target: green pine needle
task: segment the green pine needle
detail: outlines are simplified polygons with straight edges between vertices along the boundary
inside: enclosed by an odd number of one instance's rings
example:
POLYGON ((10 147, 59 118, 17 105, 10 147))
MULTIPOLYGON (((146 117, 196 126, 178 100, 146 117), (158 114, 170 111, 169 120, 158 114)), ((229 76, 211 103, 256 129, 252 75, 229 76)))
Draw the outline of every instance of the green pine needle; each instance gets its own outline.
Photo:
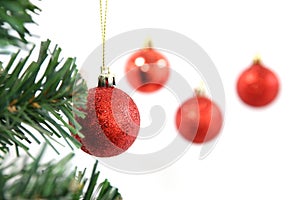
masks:
POLYGON ((21 167, 14 164, 8 165, 5 168, 0 161, 0 199, 5 200, 17 199, 18 200, 39 200, 43 199, 52 200, 78 200, 82 199, 87 200, 123 200, 117 188, 115 188, 106 180, 98 184, 100 172, 97 169, 98 162, 96 161, 91 175, 90 175, 89 179, 85 178, 85 171, 87 170, 77 172, 77 169, 70 172, 69 170, 69 163, 75 154, 70 154, 58 162, 49 162, 44 164, 40 163, 42 158, 45 153, 45 149, 46 145, 44 145, 40 153, 32 163, 28 163, 26 158, 21 167))
POLYGON ((60 60, 61 49, 55 45, 54 50, 50 51, 50 40, 41 43, 40 52, 37 60, 29 63, 29 59, 34 49, 29 52, 26 58, 17 61, 18 53, 12 54, 9 63, 4 67, 0 62, 0 92, 1 96, 0 101, 0 152, 7 153, 10 146, 15 146, 18 152, 20 147, 28 153, 29 147, 27 145, 33 142, 40 144, 41 138, 55 150, 53 142, 57 142, 59 138, 63 138, 72 149, 72 144, 80 148, 80 143, 69 133, 78 134, 78 125, 73 116, 84 114, 73 108, 82 107, 86 102, 87 88, 85 83, 78 73, 74 58, 68 58, 62 63, 60 60))
MULTIPOLYGON (((16 1, 18 0, 0 0, 0 50, 12 46, 21 47, 29 43, 27 37, 31 35, 26 26, 28 24, 33 24, 35 23, 32 18, 31 14, 37 14, 40 9, 28 0, 16 1)), ((9 53, 9 51, 2 50, 0 53, 9 53)))

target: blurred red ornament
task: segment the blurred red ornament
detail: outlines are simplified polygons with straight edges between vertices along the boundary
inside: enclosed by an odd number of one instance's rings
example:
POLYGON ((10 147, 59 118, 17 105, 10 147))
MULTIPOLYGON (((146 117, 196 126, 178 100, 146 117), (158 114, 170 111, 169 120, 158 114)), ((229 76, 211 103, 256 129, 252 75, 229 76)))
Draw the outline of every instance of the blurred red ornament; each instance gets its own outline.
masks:
POLYGON ((167 59, 160 53, 152 48, 151 40, 149 42, 145 48, 138 51, 131 56, 127 62, 125 69, 126 75, 128 81, 134 89, 136 89, 141 92, 152 92, 156 91, 164 86, 168 79, 170 74, 169 67, 169 63, 167 59))
POLYGON ((204 143, 209 141, 215 138, 219 133, 221 129, 223 121, 222 113, 217 105, 209 99, 202 95, 198 95, 191 98, 186 101, 181 105, 177 111, 176 116, 176 126, 180 134, 186 139, 194 143, 204 143))
POLYGON ((99 157, 107 157, 119 155, 128 149, 132 145, 136 138, 139 130, 140 118, 138 109, 133 100, 125 93, 121 90, 112 86, 107 87, 97 87, 88 90, 87 108, 83 110, 87 115, 84 119, 76 117, 76 119, 82 127, 80 131, 85 137, 81 138, 77 135, 74 136, 82 145, 82 150, 92 155, 99 157))
POLYGON ((279 90, 279 81, 276 75, 269 69, 262 65, 260 59, 255 59, 252 65, 241 74, 238 80, 237 85, 237 90, 238 94, 242 100, 242 101, 251 106, 258 107, 264 106, 270 103, 275 99, 278 94, 279 90))

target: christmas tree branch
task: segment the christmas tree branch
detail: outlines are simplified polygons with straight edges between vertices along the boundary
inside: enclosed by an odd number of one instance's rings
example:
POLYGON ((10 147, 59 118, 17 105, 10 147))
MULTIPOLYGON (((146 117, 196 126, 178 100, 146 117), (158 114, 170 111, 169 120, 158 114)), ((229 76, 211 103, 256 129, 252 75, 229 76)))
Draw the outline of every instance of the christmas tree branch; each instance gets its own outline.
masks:
POLYGON ((15 146, 18 151, 20 147, 28 153, 29 149, 27 145, 33 141, 39 144, 41 143, 39 138, 42 138, 55 150, 53 143, 58 138, 63 138, 72 149, 71 143, 80 148, 80 143, 70 135, 70 132, 81 135, 73 126, 80 127, 74 118, 74 114, 83 117, 83 114, 73 107, 84 107, 86 100, 87 90, 85 82, 81 79, 76 68, 75 59, 71 58, 67 58, 63 64, 60 60, 61 49, 56 46, 50 54, 49 48, 50 44, 50 40, 41 43, 38 59, 29 63, 29 59, 33 51, 33 48, 26 58, 17 61, 18 53, 11 55, 11 59, 5 67, 0 64, 0 92, 1 96, 0 101, 0 151, 6 154, 9 150, 9 146, 15 146), (35 134, 39 133, 39 137, 35 134))
MULTIPOLYGON (((88 200, 92 199, 95 200, 122 200, 121 196, 117 188, 112 187, 108 181, 106 180, 100 183, 98 181, 100 172, 97 169, 97 161, 95 164, 91 175, 89 179, 85 178, 85 174, 86 170, 77 172, 77 168, 71 172, 68 172, 68 164, 74 155, 70 154, 58 162, 49 162, 45 164, 41 164, 41 159, 45 152, 45 145, 42 150, 35 160, 31 163, 29 163, 25 160, 21 168, 14 165, 10 165, 0 168, 0 199, 6 200, 7 199, 19 199, 26 200, 24 199, 36 200, 40 199, 57 200, 77 200, 81 199, 88 200)), ((0 167, 4 165, 0 163, 0 167)))
POLYGON ((1 51, 1 48, 12 46, 17 46, 19 47, 23 45, 29 43, 25 36, 32 36, 26 27, 26 24, 30 24, 34 23, 34 22, 30 14, 37 14, 37 11, 41 11, 38 7, 34 5, 28 0, 16 1, 18 0, 0 0, 0 53, 5 53, 5 51, 1 51))

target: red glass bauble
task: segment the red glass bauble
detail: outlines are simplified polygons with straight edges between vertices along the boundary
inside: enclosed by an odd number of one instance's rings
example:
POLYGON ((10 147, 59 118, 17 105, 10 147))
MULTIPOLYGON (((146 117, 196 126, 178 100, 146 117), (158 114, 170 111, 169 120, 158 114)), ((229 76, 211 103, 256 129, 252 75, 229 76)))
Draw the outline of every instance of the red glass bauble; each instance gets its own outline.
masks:
POLYGON ((237 90, 238 94, 242 100, 242 101, 251 106, 258 107, 264 106, 272 102, 276 97, 278 93, 279 89, 279 81, 276 75, 269 69, 262 65, 259 60, 255 60, 253 64, 241 74, 238 80, 237 85, 237 90))
POLYGON ((191 98, 186 101, 181 105, 177 111, 176 116, 176 126, 180 134, 186 139, 194 143, 202 143, 210 141, 218 135, 221 129, 223 121, 222 113, 217 105, 209 99, 203 96, 197 96, 192 98, 191 98))
POLYGON ((75 134, 75 138, 82 144, 82 150, 92 155, 99 157, 107 157, 119 155, 128 149, 132 145, 135 140, 139 130, 140 120, 139 112, 137 107, 133 100, 125 93, 121 90, 114 87, 97 87, 88 90, 87 108, 83 110, 87 115, 84 119, 77 117, 76 119, 83 128, 79 131, 86 137, 81 138, 75 134))
POLYGON ((169 63, 167 59, 159 52, 152 48, 145 48, 140 50, 132 55, 127 62, 125 69, 127 79, 133 88, 141 92, 152 92, 156 91, 164 86, 168 79, 170 73, 169 70, 169 63))

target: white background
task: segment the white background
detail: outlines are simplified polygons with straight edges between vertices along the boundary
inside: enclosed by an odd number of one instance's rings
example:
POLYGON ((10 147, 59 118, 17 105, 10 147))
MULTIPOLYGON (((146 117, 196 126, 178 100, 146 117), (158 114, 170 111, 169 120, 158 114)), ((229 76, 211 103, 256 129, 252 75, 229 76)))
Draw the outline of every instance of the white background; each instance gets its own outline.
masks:
MULTIPOLYGON (((135 175, 123 174, 100 165, 101 179, 108 178, 113 185, 117 186, 126 200, 181 199, 203 199, 208 200, 229 199, 233 200, 274 199, 299 199, 300 170, 299 157, 300 152, 299 109, 300 95, 298 94, 300 61, 299 57, 300 43, 300 31, 299 24, 300 14, 297 0, 276 0, 272 1, 262 0, 229 0, 225 1, 217 0, 206 1, 176 0, 109 0, 107 35, 110 38, 123 32, 141 28, 160 28, 172 30, 181 33, 198 43, 208 54, 215 64, 223 81, 226 97, 226 115, 221 136, 214 150, 203 160, 197 160, 202 146, 193 146, 180 160, 170 167, 155 173, 144 175, 135 175), (258 52, 261 56, 264 63, 278 74, 281 84, 280 94, 274 104, 262 109, 254 109, 244 105, 239 99, 236 93, 235 87, 238 76, 243 70, 251 64, 252 59, 258 52)), ((64 57, 76 57, 79 68, 88 56, 101 42, 101 36, 98 0, 51 0, 37 3, 43 11, 35 18, 39 26, 30 27, 31 32, 41 37, 33 40, 37 42, 48 38, 62 47, 64 57)), ((94 158, 88 156, 80 151, 76 151, 74 162, 81 170, 85 167, 91 168, 94 162, 94 158)), ((173 117, 164 132, 172 130, 173 117)), ((71 150, 67 147, 62 149, 62 156, 71 150)), ((49 158, 61 158, 50 151, 49 158)), ((160 144, 166 144, 168 138, 164 137, 160 144)), ((140 106, 141 113, 148 113, 144 108, 140 106)), ((190 74, 181 74, 188 79, 190 74)), ((154 150, 161 147, 153 146, 154 150)), ((141 120, 147 120, 147 116, 141 120)))

